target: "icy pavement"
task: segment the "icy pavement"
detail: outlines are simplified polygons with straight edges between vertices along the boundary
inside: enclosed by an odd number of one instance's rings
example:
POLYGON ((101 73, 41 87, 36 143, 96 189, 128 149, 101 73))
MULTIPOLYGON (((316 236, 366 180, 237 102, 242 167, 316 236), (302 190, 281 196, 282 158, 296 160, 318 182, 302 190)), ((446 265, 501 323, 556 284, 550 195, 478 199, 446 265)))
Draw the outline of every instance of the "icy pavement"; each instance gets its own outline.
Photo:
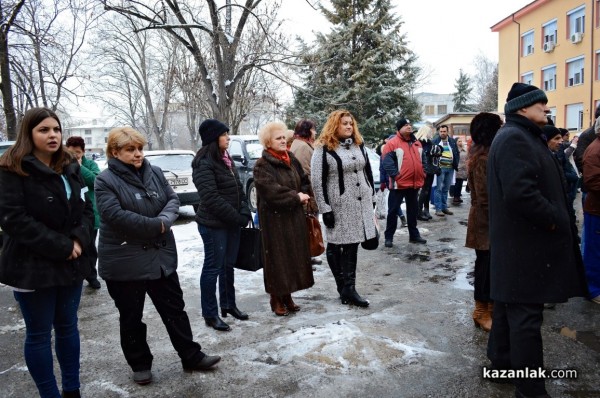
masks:
MULTIPOLYGON (((251 314, 248 322, 225 318, 232 328, 231 332, 218 332, 205 326, 199 308, 199 283, 204 251, 191 208, 182 208, 181 217, 174 229, 178 245, 179 275, 195 337, 206 353, 222 355, 223 359, 214 372, 185 374, 157 313, 148 299, 143 320, 148 324, 148 341, 154 355, 154 383, 143 387, 134 384, 119 345, 118 315, 104 285, 98 292, 85 288, 79 315, 82 345, 82 396, 87 397, 408 397, 508 397, 513 395, 512 386, 491 384, 481 379, 481 366, 488 364, 485 355, 487 333, 473 327, 471 316, 473 295, 469 275, 473 268, 474 252, 463 247, 468 209, 467 205, 453 208, 455 215, 420 224, 421 235, 429 242, 425 245, 408 244, 407 229, 398 229, 391 249, 381 248, 371 252, 359 250, 357 290, 372 303, 367 309, 341 305, 326 261, 316 267, 314 287, 292 295, 302 311, 286 317, 277 317, 270 311, 268 295, 264 291, 262 272, 235 271, 238 308, 251 314)), ((550 395, 558 397, 600 397, 600 353, 588 345, 560 334, 561 328, 567 327, 593 339, 600 328, 600 307, 580 298, 546 312, 544 325, 545 359, 547 368, 575 368, 579 370, 579 379, 546 381, 550 395)), ((24 327, 11 292, 0 288, 0 383, 3 397, 33 397, 36 391, 22 358, 24 327)))

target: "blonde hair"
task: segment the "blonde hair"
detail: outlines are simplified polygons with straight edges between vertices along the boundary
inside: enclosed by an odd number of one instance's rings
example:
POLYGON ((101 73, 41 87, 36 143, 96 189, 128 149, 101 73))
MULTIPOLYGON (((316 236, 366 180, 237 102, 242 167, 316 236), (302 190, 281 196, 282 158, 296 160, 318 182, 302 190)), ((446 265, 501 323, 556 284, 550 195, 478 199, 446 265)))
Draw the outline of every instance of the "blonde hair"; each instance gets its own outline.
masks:
POLYGON ((270 122, 263 126, 259 132, 258 135, 259 140, 265 149, 269 148, 273 133, 281 130, 286 134, 286 139, 288 139, 288 134, 287 130, 289 129, 287 127, 283 122, 270 122))
POLYGON ((358 129, 356 120, 349 111, 342 109, 331 112, 325 124, 317 141, 317 144, 325 147, 329 150, 335 150, 339 145, 339 139, 337 135, 337 131, 343 117, 351 117, 353 122, 353 128, 352 137, 356 145, 361 145, 364 141, 358 129))
POLYGON ((421 127, 420 127, 416 134, 415 133, 415 138, 418 140, 422 140, 431 139, 433 136, 433 130, 430 126, 425 125, 421 127))
POLYGON ((107 158, 114 158, 113 151, 117 151, 129 144, 135 144, 143 146, 147 144, 146 138, 139 132, 131 127, 126 126, 122 127, 113 128, 109 133, 107 143, 106 154, 107 158))

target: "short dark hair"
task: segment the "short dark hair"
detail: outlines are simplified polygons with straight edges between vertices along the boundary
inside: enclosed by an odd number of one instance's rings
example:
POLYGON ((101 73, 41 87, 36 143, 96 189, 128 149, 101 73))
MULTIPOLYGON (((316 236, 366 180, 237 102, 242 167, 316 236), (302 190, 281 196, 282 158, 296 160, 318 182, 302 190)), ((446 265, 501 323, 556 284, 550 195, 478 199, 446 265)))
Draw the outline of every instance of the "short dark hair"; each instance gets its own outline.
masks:
POLYGON ((85 150, 85 142, 83 138, 79 136, 72 136, 67 139, 65 146, 70 147, 80 147, 84 152, 85 150))
POLYGON ((449 131, 448 125, 443 124, 443 125, 438 126, 437 128, 438 132, 441 128, 445 128, 449 131))
POLYGON ((313 120, 307 119, 303 119, 299 121, 296 124, 294 131, 294 135, 305 139, 310 139, 312 135, 311 129, 316 129, 316 125, 313 120))
POLYGON ((600 118, 600 103, 598 103, 598 104, 595 111, 595 118, 596 120, 599 116, 600 118))
POLYGON ((481 112, 472 119, 470 126, 470 132, 473 143, 485 147, 490 147, 493 140, 497 132, 503 124, 501 117, 497 114, 485 112, 481 112))

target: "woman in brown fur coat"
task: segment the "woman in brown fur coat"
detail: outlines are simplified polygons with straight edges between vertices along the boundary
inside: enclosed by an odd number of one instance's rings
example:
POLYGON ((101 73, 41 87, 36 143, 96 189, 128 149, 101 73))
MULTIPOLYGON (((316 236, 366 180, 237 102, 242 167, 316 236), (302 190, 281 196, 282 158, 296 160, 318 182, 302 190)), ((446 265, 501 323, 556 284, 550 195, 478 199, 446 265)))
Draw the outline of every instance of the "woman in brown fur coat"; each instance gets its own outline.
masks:
POLYGON ((301 308, 292 301, 291 293, 311 287, 314 283, 304 209, 303 204, 311 203, 312 190, 308 176, 304 172, 299 162, 292 153, 288 152, 286 144, 286 134, 287 128, 284 123, 272 122, 264 126, 259 134, 259 138, 265 149, 261 158, 257 160, 253 171, 258 197, 258 210, 264 255, 264 275, 265 289, 271 296, 271 309, 279 316, 288 315, 289 311, 297 311, 301 308))
POLYGON ((487 171, 488 153, 492 142, 498 130, 502 125, 502 119, 496 114, 482 112, 475 116, 470 125, 472 141, 467 167, 468 173, 468 183, 471 190, 471 206, 468 221, 465 247, 475 249, 476 255, 474 281, 474 287, 475 309, 472 316, 476 327, 480 327, 489 333, 492 323, 492 313, 493 303, 490 297, 490 253, 487 179, 487 171))

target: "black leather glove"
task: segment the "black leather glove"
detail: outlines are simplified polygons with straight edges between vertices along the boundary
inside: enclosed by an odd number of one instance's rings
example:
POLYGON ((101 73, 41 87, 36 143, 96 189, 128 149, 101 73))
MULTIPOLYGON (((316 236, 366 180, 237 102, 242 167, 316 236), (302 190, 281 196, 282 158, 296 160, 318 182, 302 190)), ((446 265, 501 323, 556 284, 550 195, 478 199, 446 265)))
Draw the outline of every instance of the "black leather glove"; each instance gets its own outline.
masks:
POLYGON ((242 204, 240 210, 240 215, 247 217, 248 221, 252 219, 252 214, 248 206, 245 202, 242 202, 242 204))
POLYGON ((327 212, 322 215, 323 221, 326 227, 329 228, 334 228, 335 224, 335 220, 333 212, 327 212))

